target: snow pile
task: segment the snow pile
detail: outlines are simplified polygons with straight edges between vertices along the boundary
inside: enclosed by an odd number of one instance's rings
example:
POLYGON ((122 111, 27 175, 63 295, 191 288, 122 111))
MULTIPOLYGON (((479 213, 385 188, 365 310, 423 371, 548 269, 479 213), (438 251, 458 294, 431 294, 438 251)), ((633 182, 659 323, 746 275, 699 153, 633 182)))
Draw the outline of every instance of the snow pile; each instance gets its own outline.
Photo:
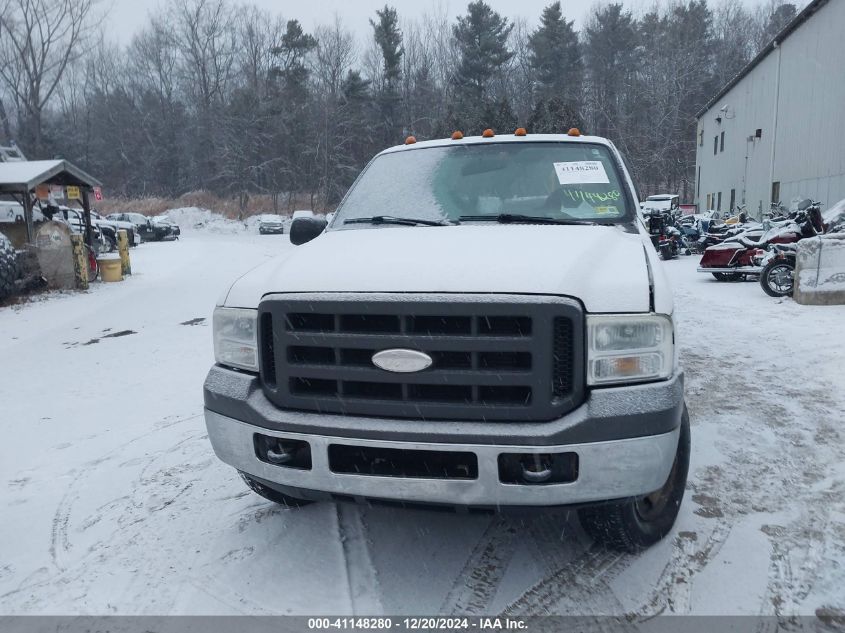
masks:
MULTIPOLYGON (((290 216, 284 213, 275 213, 271 211, 250 216, 242 220, 231 219, 209 209, 198 207, 181 207, 169 210, 158 217, 165 217, 179 225, 182 232, 194 230, 206 230, 214 233, 227 234, 232 234, 257 232, 260 219, 263 215, 281 216, 285 224, 285 233, 289 230, 291 220, 290 216)), ((325 214, 317 213, 314 217, 325 218, 325 214)))
POLYGON ((216 233, 234 234, 255 229, 256 218, 249 218, 245 221, 240 221, 227 218, 222 215, 211 210, 197 207, 183 207, 169 210, 162 215, 178 225, 182 231, 201 230, 206 230, 216 233))

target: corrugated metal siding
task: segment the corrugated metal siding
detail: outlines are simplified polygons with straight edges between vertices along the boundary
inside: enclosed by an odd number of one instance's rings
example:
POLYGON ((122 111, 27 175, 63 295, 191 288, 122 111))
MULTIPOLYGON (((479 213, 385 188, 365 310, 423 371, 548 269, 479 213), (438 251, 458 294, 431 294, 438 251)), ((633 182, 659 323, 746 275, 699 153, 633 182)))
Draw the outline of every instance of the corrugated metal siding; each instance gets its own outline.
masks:
POLYGON ((772 181, 780 181, 781 201, 787 204, 794 198, 813 197, 828 206, 845 197, 845 65, 842 61, 845 44, 842 37, 842 28, 845 23, 845 0, 831 0, 764 59, 699 119, 699 129, 704 131, 704 145, 697 148, 697 172, 702 175, 696 199, 701 209, 705 207, 707 193, 723 192, 722 211, 727 210, 731 189, 736 188, 737 202, 741 202, 743 188, 749 212, 765 211, 769 208, 772 181), (780 87, 777 102, 777 127, 774 161, 772 165, 772 149, 778 58, 780 58, 780 87), (726 132, 725 150, 713 156, 713 136, 726 132), (723 104, 730 106, 720 125, 715 121, 723 104), (762 138, 751 142, 745 140, 762 128, 762 138))

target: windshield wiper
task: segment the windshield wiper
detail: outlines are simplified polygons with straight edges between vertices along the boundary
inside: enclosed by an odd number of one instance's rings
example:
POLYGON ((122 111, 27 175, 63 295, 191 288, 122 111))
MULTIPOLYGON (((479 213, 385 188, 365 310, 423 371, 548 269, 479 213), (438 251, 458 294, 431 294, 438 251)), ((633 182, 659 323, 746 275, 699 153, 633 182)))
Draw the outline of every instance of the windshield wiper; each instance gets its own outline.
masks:
POLYGON ((545 224, 568 225, 597 225, 597 222, 582 220, 559 219, 541 216, 534 216, 519 214, 506 214, 488 215, 467 215, 458 217, 462 221, 494 221, 500 223, 522 223, 545 224))
POLYGON ((435 220, 389 216, 380 215, 378 216, 353 218, 344 220, 343 224, 390 224, 412 226, 422 225, 425 226, 447 226, 454 223, 441 220, 435 220))

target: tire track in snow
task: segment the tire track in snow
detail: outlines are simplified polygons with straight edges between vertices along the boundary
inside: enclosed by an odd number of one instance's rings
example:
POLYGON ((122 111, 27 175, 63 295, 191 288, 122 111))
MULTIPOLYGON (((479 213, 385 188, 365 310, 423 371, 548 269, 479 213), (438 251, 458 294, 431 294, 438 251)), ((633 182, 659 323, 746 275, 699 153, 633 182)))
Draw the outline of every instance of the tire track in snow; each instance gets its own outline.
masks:
POLYGON ((636 611, 638 615, 647 619, 657 615, 668 614, 687 614, 691 612, 692 588, 692 581, 718 554, 730 534, 732 526, 728 520, 719 520, 714 525, 712 530, 704 541, 699 545, 697 532, 681 531, 675 537, 671 558, 664 567, 655 583, 650 600, 639 607, 636 611))
POLYGON ((785 527, 774 525, 764 525, 761 529, 770 539, 772 550, 770 558, 769 579, 764 600, 760 611, 761 615, 768 615, 772 608, 777 618, 794 617, 798 615, 804 601, 809 595, 820 574, 820 570, 825 563, 827 545, 825 537, 830 528, 830 518, 825 499, 817 499, 816 510, 804 514, 795 522, 785 527))
POLYGON ((384 613, 377 573, 373 564, 369 549, 367 532, 360 506, 346 503, 336 503, 337 532, 341 544, 350 603, 353 615, 375 615, 384 613))
MULTIPOLYGON (((83 477, 92 476, 101 465, 122 457, 128 447, 153 435, 161 432, 161 428, 156 428, 135 437, 96 459, 86 462, 73 476, 57 506, 51 525, 49 552, 52 565, 63 575, 69 570, 70 564, 65 560, 73 545, 70 540, 71 516, 74 507, 80 498, 76 491, 83 477)), ((174 452, 190 441, 196 439, 195 433, 163 449, 145 457, 146 464, 139 477, 142 481, 147 470, 159 457, 174 452)), ((100 515, 92 517, 86 517, 80 525, 83 532, 101 519, 100 515)), ((199 418, 203 414, 196 414, 169 422, 167 426, 171 426, 199 418)), ((83 560, 91 555, 97 548, 98 542, 83 555, 83 560)), ((128 525, 132 526, 144 521, 142 517, 138 517, 128 525)), ((133 486, 132 495, 136 492, 139 486, 137 482, 133 486)), ((123 525, 118 531, 124 531, 127 526, 123 525)), ((170 504, 164 501, 164 507, 170 504)))
MULTIPOLYGON (((608 583, 636 559, 635 555, 620 553, 594 544, 587 551, 546 576, 526 590, 502 611, 502 616, 516 616, 556 614, 561 611, 557 608, 559 603, 566 600, 582 610, 584 605, 602 604, 601 612, 608 612, 606 599, 611 598, 617 603, 608 583), (602 599, 599 604, 595 601, 599 594, 602 599)), ((602 628, 602 618, 596 618, 595 626, 602 628)), ((619 623, 613 623, 615 629, 619 623)))
POLYGON ((455 579, 438 612, 444 615, 483 614, 487 613, 506 572, 509 563, 515 551, 514 537, 517 529, 503 515, 497 515, 492 518, 486 529, 472 549, 461 571, 455 579))

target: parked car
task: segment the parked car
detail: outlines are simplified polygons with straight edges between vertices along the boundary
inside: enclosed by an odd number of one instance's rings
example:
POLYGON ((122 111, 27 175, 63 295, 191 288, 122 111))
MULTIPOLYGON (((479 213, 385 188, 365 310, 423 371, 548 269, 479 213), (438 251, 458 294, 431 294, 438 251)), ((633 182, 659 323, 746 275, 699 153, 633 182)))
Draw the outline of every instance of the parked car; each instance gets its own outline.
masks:
POLYGON ((107 216, 107 219, 112 219, 120 221, 129 222, 134 224, 138 233, 141 237, 143 241, 161 241, 167 238, 170 231, 167 226, 154 223, 151 218, 139 213, 129 212, 123 212, 121 213, 114 213, 107 216))
POLYGON ((152 218, 152 223, 161 228, 166 229, 166 234, 163 240, 178 240, 181 234, 180 227, 166 215, 160 215, 152 218))
MULTIPOLYGON (((0 223, 21 223, 25 222, 25 216, 23 206, 16 202, 8 201, 0 201, 0 223)), ((33 222, 43 222, 45 219, 41 213, 37 206, 32 208, 33 222)))
POLYGON ((672 529, 683 497, 690 455, 690 427, 674 340, 672 292, 638 215, 634 185, 620 153, 609 140, 572 131, 567 135, 495 136, 413 142, 383 151, 371 161, 336 211, 331 228, 318 217, 295 218, 289 234, 297 248, 248 272, 231 285, 213 314, 215 361, 204 387, 207 433, 218 457, 238 470, 254 493, 289 507, 324 500, 365 502, 370 500, 484 509, 573 506, 587 532, 598 541, 624 551, 655 544, 672 529), (385 183, 402 195, 385 195, 385 183))
POLYGON ((284 220, 280 215, 274 214, 264 214, 259 217, 259 234, 284 234, 284 220))
MULTIPOLYGON (((86 225, 82 209, 71 208, 63 205, 48 205, 41 208, 42 214, 49 219, 66 223, 74 234, 86 235, 86 225)), ((97 252, 113 252, 117 247, 117 238, 116 227, 110 223, 97 220, 92 216, 91 226, 93 241, 97 252)))
POLYGON ((142 236, 137 231, 134 223, 130 222, 117 220, 110 218, 105 218, 94 209, 90 210, 92 221, 100 225, 106 225, 112 227, 115 237, 118 230, 126 230, 128 239, 129 246, 133 247, 141 243, 142 236))

